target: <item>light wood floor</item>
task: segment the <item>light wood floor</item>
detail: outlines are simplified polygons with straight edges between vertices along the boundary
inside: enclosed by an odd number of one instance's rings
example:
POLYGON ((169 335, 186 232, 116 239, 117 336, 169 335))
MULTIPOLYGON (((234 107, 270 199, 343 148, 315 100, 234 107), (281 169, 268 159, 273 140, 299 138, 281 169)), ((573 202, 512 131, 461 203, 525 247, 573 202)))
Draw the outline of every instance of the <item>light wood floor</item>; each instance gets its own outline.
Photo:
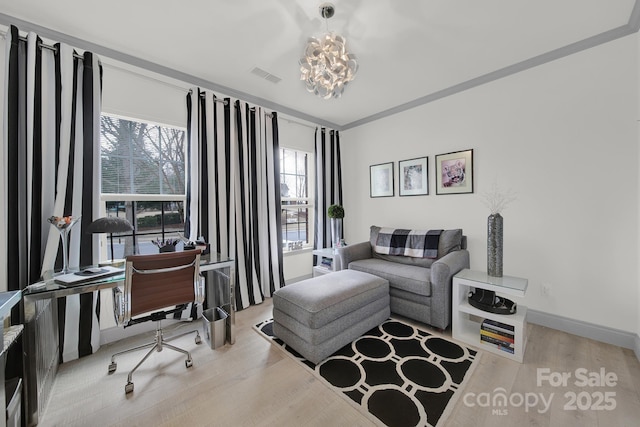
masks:
MULTIPOLYGON (((336 393, 254 331, 252 325, 271 316, 271 299, 236 314, 237 344, 212 351, 205 342, 196 347, 191 337, 178 338, 174 343, 192 350, 193 368, 186 369, 181 355, 168 350, 153 354, 134 375, 135 391, 127 397, 124 392, 127 374, 141 356, 140 352, 119 357, 117 373, 107 375, 111 353, 151 340, 153 335, 147 334, 104 346, 94 355, 61 365, 47 408, 40 420, 42 426, 372 426, 371 422, 336 393)), ((444 426, 640 426, 640 365, 632 351, 582 338, 535 325, 529 325, 529 339, 524 365, 484 352, 444 426), (618 376, 616 387, 576 387, 575 370, 580 368, 597 373, 602 368, 618 376), (565 393, 581 393, 580 404, 596 401, 599 393, 614 392, 615 410, 566 410, 565 405, 571 403, 565 393), (552 372, 572 372, 567 386, 537 385, 537 368, 547 368, 552 372), (515 404, 505 407, 481 406, 483 397, 494 396, 500 390, 515 404), (533 393, 552 403, 546 412, 542 403, 527 410, 519 404, 519 395, 533 402, 533 393), (493 409, 507 410, 501 416, 493 409)))

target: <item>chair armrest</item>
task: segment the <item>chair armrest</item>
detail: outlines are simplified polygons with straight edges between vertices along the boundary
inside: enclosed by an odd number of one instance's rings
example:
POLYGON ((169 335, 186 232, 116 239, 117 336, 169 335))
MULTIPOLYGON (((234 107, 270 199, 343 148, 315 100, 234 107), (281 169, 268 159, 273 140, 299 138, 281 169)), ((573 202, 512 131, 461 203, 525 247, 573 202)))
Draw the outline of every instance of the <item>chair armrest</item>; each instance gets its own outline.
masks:
POLYGON ((113 300, 114 314, 115 321, 118 326, 126 325, 130 319, 126 319, 126 309, 125 311, 126 304, 123 291, 118 287, 112 289, 113 300))
POLYGON ((469 252, 463 249, 448 254, 433 263, 430 270, 431 278, 432 306, 432 325, 444 329, 449 325, 451 317, 452 285, 452 280, 453 276, 463 269, 470 267, 469 252))
POLYGON ((371 245, 369 241, 365 241, 357 244, 350 245, 336 249, 334 260, 337 260, 336 269, 347 269, 349 265, 352 261, 371 258, 372 256, 371 249, 371 245))

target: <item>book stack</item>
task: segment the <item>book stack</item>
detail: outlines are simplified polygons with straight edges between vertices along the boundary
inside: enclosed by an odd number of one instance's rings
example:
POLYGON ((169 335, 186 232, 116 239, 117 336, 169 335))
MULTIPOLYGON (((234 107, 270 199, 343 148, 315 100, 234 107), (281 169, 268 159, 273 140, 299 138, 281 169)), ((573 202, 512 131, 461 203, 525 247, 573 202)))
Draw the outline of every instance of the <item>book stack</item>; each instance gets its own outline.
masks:
POLYGON ((480 336, 481 342, 482 344, 492 346, 508 353, 513 354, 514 352, 514 326, 485 318, 481 325, 480 336))
POLYGON ((332 270, 332 259, 328 258, 322 258, 320 266, 328 270, 332 270))

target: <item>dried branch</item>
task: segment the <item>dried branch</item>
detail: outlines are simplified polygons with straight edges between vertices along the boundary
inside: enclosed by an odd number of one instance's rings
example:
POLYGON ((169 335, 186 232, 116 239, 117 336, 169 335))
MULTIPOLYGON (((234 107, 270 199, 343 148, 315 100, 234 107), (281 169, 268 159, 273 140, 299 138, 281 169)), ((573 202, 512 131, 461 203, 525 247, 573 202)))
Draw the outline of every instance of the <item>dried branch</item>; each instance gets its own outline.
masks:
POLYGON ((503 191, 498 185, 495 180, 490 191, 486 192, 481 195, 483 202, 489 209, 492 214, 498 214, 502 212, 510 202, 514 201, 517 197, 515 193, 511 188, 503 191))

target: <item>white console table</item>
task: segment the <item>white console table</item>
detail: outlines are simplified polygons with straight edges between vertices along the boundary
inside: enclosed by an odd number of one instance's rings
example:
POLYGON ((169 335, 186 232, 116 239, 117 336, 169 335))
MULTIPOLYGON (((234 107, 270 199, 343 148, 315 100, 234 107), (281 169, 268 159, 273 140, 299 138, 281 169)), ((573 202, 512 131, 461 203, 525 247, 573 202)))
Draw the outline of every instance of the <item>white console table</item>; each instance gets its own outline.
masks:
POLYGON ((517 304, 517 312, 509 315, 501 314, 496 314, 477 309, 468 303, 468 293, 475 288, 495 291, 497 296, 505 296, 524 297, 528 286, 528 280, 523 278, 509 276, 497 277, 490 276, 484 272, 464 269, 453 277, 453 285, 452 338, 493 353, 522 363, 527 341, 526 321, 527 307, 517 304), (514 353, 512 354, 495 346, 481 342, 481 324, 484 319, 489 319, 514 327, 514 353))

